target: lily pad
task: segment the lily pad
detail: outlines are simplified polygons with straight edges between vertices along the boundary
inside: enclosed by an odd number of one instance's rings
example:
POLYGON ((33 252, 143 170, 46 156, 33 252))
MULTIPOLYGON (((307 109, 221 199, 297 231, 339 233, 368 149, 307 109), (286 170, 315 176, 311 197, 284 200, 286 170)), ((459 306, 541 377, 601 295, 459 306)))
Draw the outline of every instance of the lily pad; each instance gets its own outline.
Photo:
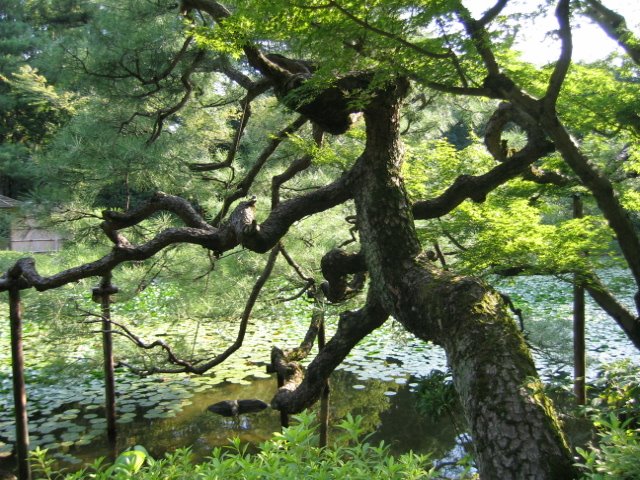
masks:
POLYGON ((158 418, 172 418, 176 416, 176 412, 170 411, 167 411, 158 413, 157 419, 158 418))
POLYGON ((86 428, 85 426, 77 425, 73 425, 75 426, 68 427, 67 430, 69 432, 73 432, 77 433, 79 432, 83 432, 87 429, 86 428))
POLYGON ((234 384, 243 385, 250 385, 251 383, 250 381, 246 380, 243 377, 242 379, 238 378, 228 378, 227 381, 234 384))
POLYGON ((42 448, 50 451, 59 449, 61 446, 61 444, 57 442, 52 442, 50 443, 44 444, 42 448))
POLYGON ((66 413, 64 414, 58 415, 58 417, 57 418, 61 420, 73 420, 77 418, 79 414, 75 413, 66 413))
POLYGON ((63 447, 65 442, 69 442, 73 443, 81 438, 81 436, 79 432, 66 432, 61 434, 61 438, 63 441, 63 447))
POLYGON ((56 441, 56 437, 55 436, 51 434, 47 434, 42 437, 42 442, 45 443, 52 443, 56 441))
POLYGON ((41 433, 46 434, 50 433, 60 428, 61 428, 58 423, 57 423, 48 422, 43 424, 38 427, 38 431, 41 433))
POLYGON ((83 446, 88 445, 92 443, 92 439, 88 438, 85 436, 84 436, 79 439, 79 440, 74 443, 79 446, 83 446))

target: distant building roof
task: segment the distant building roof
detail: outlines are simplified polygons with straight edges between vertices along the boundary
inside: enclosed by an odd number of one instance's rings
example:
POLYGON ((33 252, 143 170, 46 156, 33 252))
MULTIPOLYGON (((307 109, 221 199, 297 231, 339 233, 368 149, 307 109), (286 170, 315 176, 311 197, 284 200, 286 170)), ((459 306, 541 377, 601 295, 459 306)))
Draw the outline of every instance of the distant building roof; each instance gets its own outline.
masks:
POLYGON ((18 201, 14 199, 1 195, 0 196, 0 208, 13 208, 19 206, 21 202, 18 201))

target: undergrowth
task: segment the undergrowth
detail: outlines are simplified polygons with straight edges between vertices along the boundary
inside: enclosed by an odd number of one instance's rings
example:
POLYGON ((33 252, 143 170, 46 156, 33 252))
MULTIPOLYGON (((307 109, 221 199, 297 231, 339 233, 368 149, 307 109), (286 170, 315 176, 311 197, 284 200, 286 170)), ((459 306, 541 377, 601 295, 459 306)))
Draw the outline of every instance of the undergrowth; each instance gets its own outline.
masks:
POLYGON ((391 479, 432 479, 440 477, 428 456, 408 453, 398 457, 393 457, 383 443, 376 446, 359 439, 363 436, 362 418, 349 416, 340 423, 341 434, 331 448, 318 448, 318 435, 314 415, 304 414, 295 417, 298 423, 261 444, 258 453, 248 453, 246 445, 242 445, 239 439, 232 439, 230 447, 215 448, 207 462, 193 464, 189 448, 179 449, 161 459, 153 459, 143 447, 137 446, 121 454, 110 466, 100 459, 80 471, 72 473, 56 472, 52 467, 53 461, 48 458, 45 450, 37 450, 31 455, 35 478, 50 480, 121 480, 133 478, 143 480, 171 480, 276 479, 280 480, 319 479, 348 479, 352 480, 391 479))
POLYGON ((624 360, 604 367, 601 375, 594 386, 594 395, 586 409, 597 431, 598 441, 584 449, 578 448, 577 450, 581 458, 577 465, 583 469, 584 477, 591 480, 636 480, 640 478, 640 367, 624 360))

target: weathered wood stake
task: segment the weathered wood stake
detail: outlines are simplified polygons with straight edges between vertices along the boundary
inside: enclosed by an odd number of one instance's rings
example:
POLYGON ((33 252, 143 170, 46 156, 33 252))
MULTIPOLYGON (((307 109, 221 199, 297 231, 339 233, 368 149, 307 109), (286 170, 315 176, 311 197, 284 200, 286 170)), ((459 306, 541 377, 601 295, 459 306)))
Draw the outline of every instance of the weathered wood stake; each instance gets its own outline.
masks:
MULTIPOLYGON (((330 391, 329 380, 326 380, 324 388, 322 393, 320 407, 320 429, 319 446, 322 448, 328 446, 329 434, 329 418, 330 396, 330 391)), ((318 348, 320 352, 324 348, 326 341, 324 319, 324 313, 323 318, 320 324, 318 334, 318 348)))
POLYGON ((112 329, 110 313, 111 295, 117 293, 118 289, 111 284, 111 272, 103 276, 100 286, 93 289, 93 300, 100 303, 101 305, 103 355, 105 383, 105 405, 107 424, 107 436, 110 446, 115 447, 117 434, 116 425, 116 412, 115 383, 113 349, 112 329))
POLYGON ((27 402, 24 371, 24 361, 22 331, 22 311, 19 287, 13 286, 9 288, 12 361, 13 389, 16 426, 16 447, 18 474, 19 480, 31 480, 31 471, 28 457, 29 449, 29 438, 28 425, 27 402))
MULTIPOLYGON (((584 288, 580 283, 580 279, 575 274, 573 288, 573 339, 574 361, 574 394, 578 405, 584 405, 586 401, 585 383, 586 369, 585 317, 585 295, 584 288)), ((579 194, 573 194, 573 218, 583 218, 583 204, 579 194)))

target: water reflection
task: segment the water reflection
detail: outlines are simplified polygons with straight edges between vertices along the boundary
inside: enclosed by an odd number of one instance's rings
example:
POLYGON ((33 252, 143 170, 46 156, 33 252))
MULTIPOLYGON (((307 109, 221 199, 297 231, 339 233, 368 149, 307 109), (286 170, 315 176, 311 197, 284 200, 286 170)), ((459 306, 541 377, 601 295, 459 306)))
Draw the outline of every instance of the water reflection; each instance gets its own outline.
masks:
MULTIPOLYGON (((157 458, 180 447, 191 446, 196 461, 205 459, 214 447, 228 445, 231 437, 239 437, 243 443, 256 444, 268 439, 280 429, 279 412, 269 409, 251 415, 242 415, 237 419, 221 417, 205 410, 210 405, 223 400, 249 398, 256 398, 269 401, 276 391, 275 378, 254 379, 248 386, 226 383, 211 386, 182 401, 182 409, 173 418, 159 418, 148 413, 159 407, 136 405, 134 410, 126 401, 131 395, 120 395, 118 406, 120 417, 128 420, 118 425, 117 452, 138 444, 144 445, 153 456, 157 458)), ((457 433, 446 415, 436 421, 423 418, 417 413, 415 392, 408 384, 400 385, 397 381, 363 380, 350 372, 337 370, 331 378, 331 398, 330 417, 333 425, 330 438, 338 433, 335 423, 349 414, 363 416, 363 427, 373 434, 371 442, 383 441, 391 446, 394 452, 414 451, 423 453, 432 452, 436 455, 444 454, 454 446, 457 433), (365 388, 355 389, 352 385, 360 383, 365 388)), ((111 452, 104 432, 87 445, 65 445, 52 452, 61 467, 76 469, 100 456, 110 457, 111 452)), ((102 416, 102 408, 81 410, 76 424, 89 425, 91 421, 102 416)), ((154 390, 170 396, 175 383, 165 384, 157 383, 154 390)), ((13 466, 5 459, 0 461, 0 468, 9 469, 13 466)), ((54 432, 57 437, 65 434, 54 432)), ((141 387, 141 397, 145 390, 141 387)))
MULTIPOLYGON (((252 327, 245 347, 215 374, 208 377, 132 378, 121 373, 117 380, 119 426, 117 450, 121 451, 136 444, 144 445, 155 458, 184 446, 191 446, 197 459, 205 458, 214 447, 229 444, 229 438, 238 436, 243 442, 255 444, 267 439, 280 428, 278 413, 269 409, 234 421, 206 412, 206 407, 222 400, 256 398, 269 402, 276 391, 275 379, 265 376, 263 364, 273 344, 287 346, 306 331, 306 323, 285 319, 283 324, 258 324, 252 327)), ((349 413, 363 416, 366 428, 373 433, 372 442, 385 441, 395 454, 411 450, 421 453, 432 453, 434 458, 465 450, 455 440, 462 434, 458 412, 429 419, 418 413, 410 375, 424 377, 435 369, 444 370, 446 364, 442 350, 417 340, 388 322, 355 348, 331 379, 332 400, 330 414, 334 423, 349 413)), ((40 350, 40 333, 35 329, 27 338, 31 377, 39 379, 28 386, 32 445, 50 449, 63 466, 75 467, 111 453, 106 441, 101 380, 85 376, 71 379, 45 374, 37 376, 33 372, 44 372, 38 356, 49 358, 50 352, 40 350)), ((525 323, 531 335, 546 324, 570 331, 570 289, 558 280, 547 277, 527 277, 503 283, 500 288, 511 295, 519 306, 527 305, 525 323)), ((598 363, 623 358, 638 360, 638 353, 614 322, 588 301, 587 337, 590 356, 589 373, 593 374, 598 363)), ((0 334, 0 469, 11 469, 11 461, 5 458, 13 441, 13 424, 8 367, 8 339, 6 322, 0 334)), ((557 355, 547 358, 536 354, 536 362, 544 378, 570 373, 568 362, 557 355)), ((583 435, 584 426, 568 424, 567 428, 572 437, 583 435)), ((557 351, 571 354, 570 342, 557 340, 557 351)), ((555 330, 539 335, 541 339, 562 340, 562 336, 555 330)), ((219 337, 224 328, 217 324, 209 326, 219 337)), ((73 350, 57 343, 58 350, 73 350)), ((210 338, 205 335, 200 340, 209 342, 210 338)))

